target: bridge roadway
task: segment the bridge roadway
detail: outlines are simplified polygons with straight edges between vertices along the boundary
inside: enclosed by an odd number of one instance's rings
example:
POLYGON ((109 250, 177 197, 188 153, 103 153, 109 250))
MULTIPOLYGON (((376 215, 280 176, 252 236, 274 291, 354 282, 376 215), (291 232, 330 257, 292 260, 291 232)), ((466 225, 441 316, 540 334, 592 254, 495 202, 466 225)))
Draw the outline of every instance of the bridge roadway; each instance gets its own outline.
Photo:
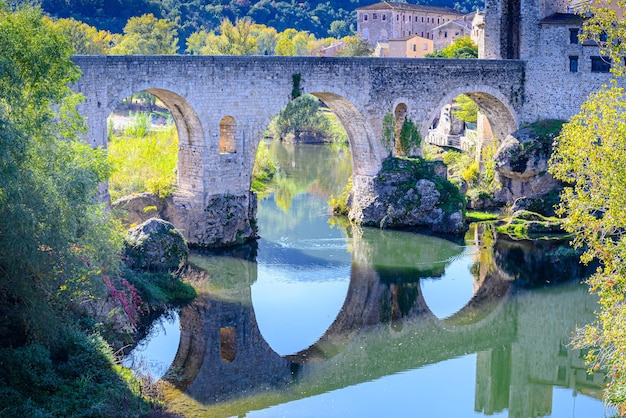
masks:
POLYGON ((88 123, 87 139, 91 145, 107 147, 107 119, 122 100, 134 93, 145 90, 157 96, 170 110, 176 123, 179 137, 179 154, 177 189, 174 201, 177 214, 175 224, 192 244, 211 245, 220 240, 208 228, 215 228, 207 210, 216 197, 229 196, 238 202, 238 210, 233 209, 231 217, 245 226, 235 228, 238 240, 250 232, 249 223, 255 216, 249 190, 257 147, 271 119, 298 93, 311 93, 326 103, 337 115, 347 132, 352 154, 355 191, 379 172, 383 159, 394 152, 394 144, 382 144, 382 124, 385 114, 392 113, 398 120, 407 117, 416 123, 425 139, 430 125, 442 106, 461 93, 469 95, 489 120, 496 135, 502 137, 518 128, 524 104, 525 63, 517 60, 475 60, 303 57, 124 56, 77 56, 72 58, 82 71, 82 76, 73 88, 86 97, 80 108, 88 123))

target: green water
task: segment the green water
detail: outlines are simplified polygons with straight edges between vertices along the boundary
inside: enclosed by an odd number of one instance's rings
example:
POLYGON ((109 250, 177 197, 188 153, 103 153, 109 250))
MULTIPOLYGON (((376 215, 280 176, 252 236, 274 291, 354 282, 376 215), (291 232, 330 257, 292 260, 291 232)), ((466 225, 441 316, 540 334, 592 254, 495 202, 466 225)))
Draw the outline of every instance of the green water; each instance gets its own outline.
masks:
POLYGON ((596 304, 581 281, 588 274, 554 242, 515 242, 498 237, 489 227, 472 228, 461 242, 408 232, 349 227, 328 220, 327 196, 340 193, 349 173, 349 155, 323 146, 273 145, 273 154, 282 168, 277 191, 260 201, 258 214, 260 234, 259 244, 220 254, 194 253, 190 262, 206 273, 200 296, 191 305, 157 322, 146 340, 133 353, 136 362, 169 382, 176 389, 167 393, 170 407, 185 416, 308 417, 476 417, 487 416, 520 417, 602 417, 608 414, 600 400, 602 375, 587 375, 581 352, 567 348, 574 327, 591 321, 596 304))

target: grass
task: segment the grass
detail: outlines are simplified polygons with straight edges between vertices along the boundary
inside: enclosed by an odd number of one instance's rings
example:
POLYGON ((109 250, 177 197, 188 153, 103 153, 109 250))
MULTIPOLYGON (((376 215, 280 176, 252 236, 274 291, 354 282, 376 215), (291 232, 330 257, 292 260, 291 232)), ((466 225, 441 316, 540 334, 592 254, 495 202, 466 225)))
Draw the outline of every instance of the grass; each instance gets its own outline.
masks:
POLYGON ((466 214, 466 219, 470 222, 478 222, 498 220, 499 219, 499 215, 495 213, 491 212, 473 211, 468 211, 466 214))
POLYGON ((111 133, 109 137, 108 154, 109 160, 113 166, 113 172, 109 180, 109 190, 112 200, 128 195, 145 192, 149 192, 162 197, 167 197, 173 192, 176 182, 176 175, 175 171, 178 161, 178 137, 175 125, 169 122, 164 128, 156 130, 147 122, 146 115, 139 113, 134 115, 131 123, 119 137, 111 133))

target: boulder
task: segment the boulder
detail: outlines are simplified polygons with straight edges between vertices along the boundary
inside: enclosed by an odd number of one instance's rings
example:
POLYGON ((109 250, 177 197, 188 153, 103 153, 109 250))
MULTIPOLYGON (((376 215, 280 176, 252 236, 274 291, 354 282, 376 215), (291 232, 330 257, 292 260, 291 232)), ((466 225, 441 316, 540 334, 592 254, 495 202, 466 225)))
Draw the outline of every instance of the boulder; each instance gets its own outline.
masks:
POLYGON ((171 271, 179 269, 186 263, 189 251, 185 240, 179 231, 169 222, 156 218, 152 218, 133 228, 128 231, 125 244, 125 253, 129 267, 136 269, 140 269, 152 271, 171 271))
POLYGON ((535 124, 521 129, 506 137, 494 155, 496 176, 502 187, 495 193, 495 201, 502 203, 512 203, 521 198, 528 198, 533 200, 552 193, 561 187, 560 183, 548 173, 548 163, 552 150, 552 143, 558 131, 545 134, 537 134, 538 129, 535 124))
POLYGON ((123 224, 134 226, 152 218, 159 218, 163 219, 166 212, 171 204, 171 199, 164 199, 150 193, 143 193, 134 195, 124 196, 118 199, 111 204, 111 208, 115 215, 123 224))
POLYGON ((348 202, 350 208, 349 217, 355 224, 375 226, 382 228, 402 228, 413 227, 424 228, 436 233, 459 234, 465 230, 463 215, 463 200, 457 188, 446 180, 436 175, 433 167, 429 167, 423 162, 412 163, 407 160, 394 160, 390 165, 387 159, 387 168, 383 168, 378 176, 353 176, 353 191, 348 202))

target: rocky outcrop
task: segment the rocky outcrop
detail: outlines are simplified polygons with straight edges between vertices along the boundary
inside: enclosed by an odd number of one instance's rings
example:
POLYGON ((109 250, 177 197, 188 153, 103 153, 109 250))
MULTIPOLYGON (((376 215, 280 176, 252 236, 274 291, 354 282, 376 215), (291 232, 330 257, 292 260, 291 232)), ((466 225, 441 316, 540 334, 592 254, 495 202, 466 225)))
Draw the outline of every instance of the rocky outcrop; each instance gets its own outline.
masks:
POLYGON ((463 208, 463 200, 457 188, 441 176, 434 175, 445 173, 445 166, 443 171, 420 160, 390 159, 386 160, 378 176, 353 176, 353 189, 348 203, 350 207, 349 218, 355 224, 391 228, 421 227, 439 233, 458 234, 464 231, 463 208))
POLYGON ((148 193, 124 197, 112 203, 112 209, 116 217, 128 226, 133 226, 153 218, 162 219, 171 223, 181 232, 187 241, 196 246, 210 248, 237 245, 257 237, 256 219, 257 203, 256 193, 250 192, 242 197, 228 194, 211 195, 206 203, 201 202, 190 204, 187 200, 179 199, 175 196, 163 199, 148 193))
POLYGON ((144 222, 149 219, 154 218, 166 219, 169 213, 172 209, 172 198, 161 198, 150 193, 141 193, 141 194, 125 196, 115 201, 111 204, 111 208, 117 219, 126 225, 137 225, 144 222))
POLYGON ((502 187, 495 193, 495 201, 502 203, 512 203, 521 198, 526 198, 525 205, 533 205, 529 201, 546 195, 560 188, 560 184, 548 172, 548 163, 552 150, 552 143, 560 127, 559 121, 547 121, 523 128, 505 138, 494 156, 496 176, 502 187), (551 122, 551 128, 544 132, 538 133, 539 127, 551 122))
POLYGON ((125 241, 125 253, 129 267, 135 269, 141 269, 151 271, 172 271, 177 270, 185 264, 189 253, 185 240, 179 231, 169 222, 156 218, 152 218, 128 231, 125 241))

